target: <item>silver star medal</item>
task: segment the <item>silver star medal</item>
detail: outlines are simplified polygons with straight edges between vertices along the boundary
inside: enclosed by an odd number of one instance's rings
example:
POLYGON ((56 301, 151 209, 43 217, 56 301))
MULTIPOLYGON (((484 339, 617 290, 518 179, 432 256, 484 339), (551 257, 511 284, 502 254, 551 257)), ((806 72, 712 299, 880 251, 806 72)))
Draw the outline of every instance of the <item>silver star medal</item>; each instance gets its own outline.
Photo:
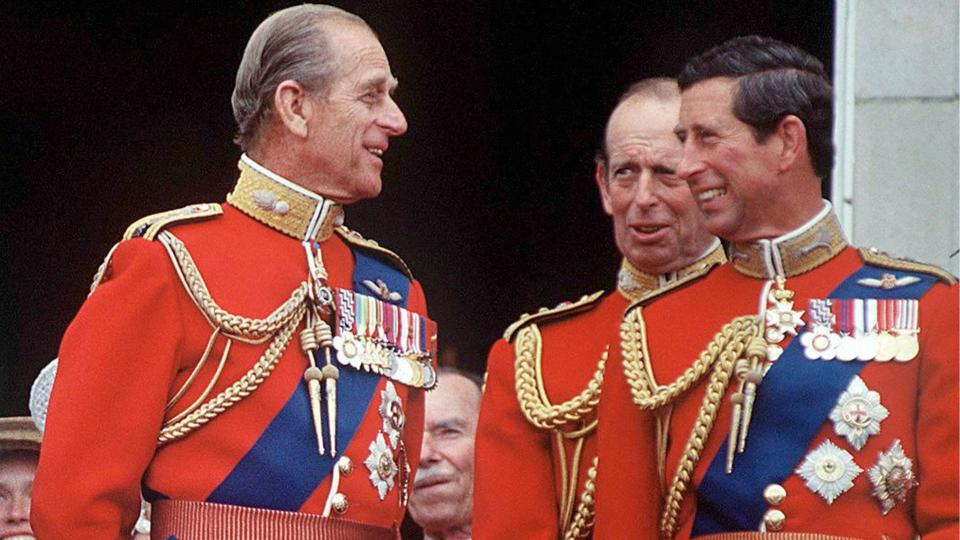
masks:
POLYGON ((915 478, 912 468, 912 460, 906 457, 903 451, 900 440, 895 440, 888 451, 878 453, 878 463, 868 470, 868 475, 873 486, 873 494, 880 502, 883 516, 894 508, 897 502, 905 502, 908 492, 918 484, 915 478))
POLYGON ((809 304, 809 311, 811 315, 811 329, 799 336, 804 349, 804 356, 809 359, 816 359, 831 360, 835 358, 841 337, 833 331, 834 316, 831 310, 831 301, 827 299, 810 299, 809 304))
POLYGON ((397 448, 398 443, 405 421, 405 417, 401 401, 392 382, 387 381, 384 390, 381 391, 381 403, 378 411, 382 419, 382 430, 387 436, 393 448, 397 448))
POLYGON ((861 468, 854 463, 853 458, 848 452, 834 445, 831 441, 827 440, 815 449, 808 453, 803 462, 795 471, 805 480, 806 485, 810 490, 819 495, 830 505, 840 495, 850 489, 853 485, 853 480, 862 472, 861 468))
POLYGON ((380 432, 374 441, 370 443, 369 447, 370 453, 364 462, 370 472, 369 478, 374 487, 377 489, 380 500, 384 500, 389 489, 393 488, 394 484, 394 479, 398 472, 398 468, 393 458, 392 453, 384 438, 383 432, 380 432))
POLYGON ((861 450, 869 437, 880 432, 880 423, 889 416, 889 411, 880 403, 880 396, 878 392, 870 390, 859 376, 854 376, 847 388, 840 396, 836 405, 830 412, 829 417, 834 425, 834 430, 837 435, 845 437, 849 444, 857 450, 861 450))

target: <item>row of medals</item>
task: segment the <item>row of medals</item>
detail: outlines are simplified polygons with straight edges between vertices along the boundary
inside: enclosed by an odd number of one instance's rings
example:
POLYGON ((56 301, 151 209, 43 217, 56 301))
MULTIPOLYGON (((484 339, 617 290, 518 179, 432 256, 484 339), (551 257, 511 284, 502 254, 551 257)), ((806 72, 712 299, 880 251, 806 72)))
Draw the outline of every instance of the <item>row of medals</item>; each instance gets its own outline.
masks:
MULTIPOLYGON (((835 317, 830 310, 830 302, 843 302, 847 300, 810 300, 811 329, 801 334, 801 342, 804 346, 804 354, 809 359, 831 360, 835 358, 842 361, 860 360, 864 361, 873 360, 882 362, 893 360, 904 362, 912 360, 919 353, 918 328, 897 328, 879 329, 875 327, 859 335, 855 332, 837 330, 835 317)), ((918 310, 917 300, 888 300, 885 302, 897 302, 899 310, 912 310, 915 315, 918 310)), ((868 310, 877 305, 864 303, 868 310)), ((871 320, 877 320, 874 315, 871 320)))

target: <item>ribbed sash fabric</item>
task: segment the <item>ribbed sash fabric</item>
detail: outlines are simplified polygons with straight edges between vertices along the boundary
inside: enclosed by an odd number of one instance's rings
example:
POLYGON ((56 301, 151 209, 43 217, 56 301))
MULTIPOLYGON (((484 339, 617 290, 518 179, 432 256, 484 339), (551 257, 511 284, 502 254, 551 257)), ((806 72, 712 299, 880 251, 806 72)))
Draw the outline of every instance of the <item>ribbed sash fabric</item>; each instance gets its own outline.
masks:
POLYGON ((196 501, 168 500, 158 500, 152 506, 151 537, 167 540, 268 540, 276 539, 295 540, 396 540, 400 538, 398 528, 389 529, 337 518, 324 518, 319 515, 268 509, 262 509, 196 501))
POLYGON ((693 540, 856 540, 856 538, 821 534, 815 533, 791 532, 774 532, 770 533, 750 532, 730 532, 693 537, 693 540))

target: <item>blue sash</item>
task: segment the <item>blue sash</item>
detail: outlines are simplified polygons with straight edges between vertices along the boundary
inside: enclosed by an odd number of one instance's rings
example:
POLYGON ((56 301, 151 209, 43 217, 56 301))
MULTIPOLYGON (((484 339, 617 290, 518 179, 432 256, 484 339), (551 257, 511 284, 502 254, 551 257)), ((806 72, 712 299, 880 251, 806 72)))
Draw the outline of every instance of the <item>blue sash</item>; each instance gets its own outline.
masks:
MULTIPOLYGON (((867 362, 810 360, 805 358, 800 340, 795 337, 778 360, 770 367, 758 389, 747 445, 742 454, 736 454, 733 473, 725 473, 726 445, 713 459, 697 491, 697 512, 692 532, 693 536, 732 531, 757 531, 768 506, 761 493, 770 483, 781 483, 790 475, 834 407, 840 395, 867 362)), ((845 280, 830 294, 829 298, 865 298, 918 299, 937 281, 931 275, 914 274, 920 281, 911 285, 888 290, 860 285, 857 281, 864 278, 879 278, 890 270, 866 265, 845 280)))
MULTIPOLYGON (((208 502, 290 511, 298 511, 315 490, 331 472, 338 458, 327 453, 321 456, 318 452, 306 384, 301 380, 284 406, 262 433, 254 445, 216 489, 207 498, 208 502)), ((340 365, 340 375, 337 386, 337 456, 347 448, 358 427, 363 420, 381 379, 379 375, 340 365)), ((411 282, 402 272, 368 255, 355 246, 350 245, 354 258, 353 286, 355 291, 369 292, 363 284, 364 280, 375 281, 380 278, 393 291, 400 293, 400 301, 390 302, 405 308, 411 282)), ((326 418, 326 405, 323 401, 323 417, 326 418)))

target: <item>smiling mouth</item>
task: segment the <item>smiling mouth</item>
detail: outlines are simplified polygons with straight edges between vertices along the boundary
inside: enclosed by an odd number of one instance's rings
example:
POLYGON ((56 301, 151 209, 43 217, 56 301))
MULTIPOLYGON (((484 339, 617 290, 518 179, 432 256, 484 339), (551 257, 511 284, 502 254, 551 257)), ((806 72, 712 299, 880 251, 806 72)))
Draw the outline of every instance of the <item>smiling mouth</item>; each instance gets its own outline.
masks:
POLYGON ((718 197, 722 196, 726 194, 726 189, 722 188, 715 188, 699 193, 697 196, 698 201, 702 202, 706 202, 718 197))
POLYGON ((384 149, 380 148, 375 148, 369 147, 371 148, 367 148, 367 151, 376 156, 382 158, 384 153, 384 149))

